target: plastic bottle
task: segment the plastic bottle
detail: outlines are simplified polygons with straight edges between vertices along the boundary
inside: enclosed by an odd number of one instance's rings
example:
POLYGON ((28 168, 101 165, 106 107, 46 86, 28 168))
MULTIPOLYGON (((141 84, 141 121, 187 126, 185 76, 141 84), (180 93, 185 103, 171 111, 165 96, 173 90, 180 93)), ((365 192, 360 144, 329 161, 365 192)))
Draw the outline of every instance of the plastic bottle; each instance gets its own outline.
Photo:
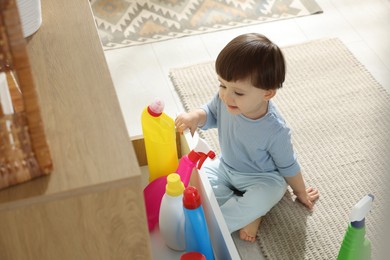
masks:
POLYGON ((371 244, 369 240, 365 238, 365 219, 366 215, 371 209, 372 203, 374 196, 370 194, 360 200, 353 208, 350 217, 350 221, 341 246, 337 259, 340 260, 369 260, 371 257, 371 244))
POLYGON ((187 187, 189 183, 192 172, 195 167, 196 167, 197 163, 201 157, 201 155, 193 150, 191 150, 190 153, 182 157, 179 162, 179 165, 175 172, 179 174, 182 182, 183 182, 184 186, 187 187))
MULTIPOLYGON (((193 169, 197 166, 198 169, 200 169, 204 161, 208 158, 214 159, 215 154, 205 142, 203 139, 199 138, 196 145, 193 150, 189 151, 191 152, 180 159, 178 168, 174 172, 179 174, 182 181, 185 187, 188 186, 193 169)), ((148 184, 144 189, 144 198, 148 224, 149 231, 152 231, 157 223, 159 222, 159 214, 161 202, 163 196, 165 192, 165 186, 167 183, 166 176, 161 176, 148 184)))
POLYGON ((207 260, 213 260, 214 256, 211 241, 209 234, 206 220, 204 214, 203 208, 201 202, 200 194, 196 188, 192 186, 188 186, 184 191, 183 196, 183 203, 185 219, 185 234, 186 252, 198 252, 204 255, 207 260))
POLYGON ((166 244, 170 248, 174 250, 181 251, 185 251, 184 228, 184 222, 185 220, 182 201, 184 186, 180 179, 179 175, 175 173, 171 173, 167 177, 166 191, 162 199, 161 204, 161 208, 159 214, 159 219, 160 233, 166 244))
POLYGON ((196 167, 200 169, 207 158, 213 159, 215 158, 215 154, 204 140, 198 137, 195 147, 186 155, 181 158, 179 162, 179 165, 175 172, 179 174, 184 185, 186 187, 188 186, 193 169, 196 167))
POLYGON ((164 108, 164 104, 162 100, 156 98, 150 105, 146 107, 142 113, 141 118, 142 130, 144 138, 147 159, 149 172, 149 182, 150 182, 159 177, 167 175, 175 171, 178 166, 178 157, 176 143, 176 136, 174 120, 163 112, 164 108))
MULTIPOLYGON (((144 197, 147 216, 149 231, 153 231, 155 224, 159 222, 159 215, 162 198, 165 192, 165 187, 167 183, 167 176, 162 176, 149 183, 144 189, 144 197)), ((180 159, 178 169, 174 172, 178 173, 184 185, 184 188, 188 186, 191 174, 193 169, 196 165, 200 157, 200 155, 192 150, 189 154, 184 156, 180 159)))

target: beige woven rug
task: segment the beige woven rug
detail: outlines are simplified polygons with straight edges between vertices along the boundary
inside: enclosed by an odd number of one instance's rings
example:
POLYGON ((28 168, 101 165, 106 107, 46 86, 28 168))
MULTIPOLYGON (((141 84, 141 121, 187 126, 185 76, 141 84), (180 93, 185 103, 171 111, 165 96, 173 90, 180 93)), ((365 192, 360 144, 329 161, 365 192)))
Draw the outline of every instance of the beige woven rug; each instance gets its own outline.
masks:
POLYGON ((91 0, 91 5, 101 40, 105 50, 137 45, 202 33, 228 29, 236 27, 271 21, 309 15, 323 12, 314 0, 233 0, 128 0, 91 0))
MULTIPOLYGON (((384 211, 389 199, 385 194, 389 190, 390 148, 390 95, 375 80, 362 65, 338 39, 323 39, 294 46, 283 48, 287 60, 288 74, 284 87, 279 91, 275 101, 291 127, 293 132, 293 141, 307 184, 318 187, 321 195, 313 213, 309 213, 301 204, 294 201, 294 197, 289 190, 283 198, 265 217, 258 235, 259 245, 266 259, 311 259, 336 259, 348 222, 351 209, 361 198, 370 193, 375 196, 372 210, 366 218, 367 237, 372 243, 372 259, 379 259, 378 249, 383 241, 381 231, 388 222, 384 222, 384 211)), ((218 90, 218 84, 212 62, 171 70, 170 77, 184 105, 187 110, 198 107, 212 97, 218 90)), ((200 134, 218 151, 217 132, 209 130, 200 134)))

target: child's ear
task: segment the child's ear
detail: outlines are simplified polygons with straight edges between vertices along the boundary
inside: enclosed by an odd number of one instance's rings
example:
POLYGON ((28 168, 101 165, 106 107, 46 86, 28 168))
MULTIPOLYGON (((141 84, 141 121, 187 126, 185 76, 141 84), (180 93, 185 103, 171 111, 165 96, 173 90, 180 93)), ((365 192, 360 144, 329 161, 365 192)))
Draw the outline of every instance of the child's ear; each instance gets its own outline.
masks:
POLYGON ((264 96, 264 97, 267 101, 274 97, 276 95, 276 91, 278 90, 275 89, 268 89, 270 90, 266 90, 264 96))

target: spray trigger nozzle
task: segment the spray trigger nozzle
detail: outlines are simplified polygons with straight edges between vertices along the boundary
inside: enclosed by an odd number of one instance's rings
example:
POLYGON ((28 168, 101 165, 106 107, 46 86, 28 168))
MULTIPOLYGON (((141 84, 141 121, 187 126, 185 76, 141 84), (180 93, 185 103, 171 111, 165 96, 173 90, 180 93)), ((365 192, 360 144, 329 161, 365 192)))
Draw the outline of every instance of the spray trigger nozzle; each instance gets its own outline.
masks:
POLYGON ((370 194, 369 194, 364 197, 356 204, 354 206, 352 209, 350 216, 350 222, 360 221, 364 220, 364 219, 369 211, 370 211, 372 207, 372 203, 374 199, 374 196, 370 194))
POLYGON ((207 158, 213 159, 215 158, 215 154, 211 149, 207 154, 202 152, 199 152, 200 155, 200 159, 197 166, 198 169, 202 169, 201 168, 204 162, 207 158))
POLYGON ((216 155, 215 154, 211 149, 204 139, 200 138, 197 132, 195 132, 193 137, 189 129, 187 129, 183 131, 184 136, 185 135, 191 150, 190 154, 195 153, 197 153, 200 157, 197 165, 197 169, 200 169, 207 158, 214 159, 216 155))

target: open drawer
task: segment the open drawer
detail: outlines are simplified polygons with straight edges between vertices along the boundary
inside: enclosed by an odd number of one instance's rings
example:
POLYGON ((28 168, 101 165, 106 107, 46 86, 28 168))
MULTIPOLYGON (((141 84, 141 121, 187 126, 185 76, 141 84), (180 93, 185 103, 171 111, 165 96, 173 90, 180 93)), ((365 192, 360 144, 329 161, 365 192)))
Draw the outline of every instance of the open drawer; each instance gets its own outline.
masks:
MULTIPOLYGON (((209 231, 214 253, 216 259, 226 260, 231 259, 241 259, 234 242, 229 232, 213 192, 206 175, 202 170, 197 170, 195 169, 192 174, 190 182, 190 185, 194 186, 201 192, 202 203, 209 231)), ((153 259, 180 259, 180 256, 185 252, 177 252, 167 247, 159 233, 158 225, 150 234, 150 238, 152 251, 153 259)), ((137 156, 140 163, 143 176, 143 180, 146 187, 148 181, 148 171, 143 143, 143 139, 133 140, 133 143, 137 156)), ((187 154, 190 150, 188 143, 184 135, 178 135, 177 139, 179 156, 187 154)))

